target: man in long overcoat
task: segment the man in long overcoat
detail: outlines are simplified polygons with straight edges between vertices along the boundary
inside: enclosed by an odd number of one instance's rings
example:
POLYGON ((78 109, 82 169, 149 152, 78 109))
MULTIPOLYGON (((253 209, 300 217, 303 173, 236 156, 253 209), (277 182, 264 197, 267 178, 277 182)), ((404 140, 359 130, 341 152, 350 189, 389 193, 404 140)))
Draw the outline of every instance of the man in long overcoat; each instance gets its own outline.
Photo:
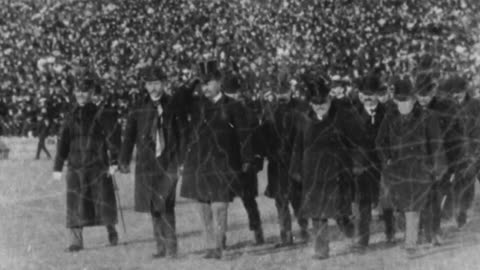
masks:
MULTIPOLYGON (((311 109, 304 115, 304 119, 296 137, 289 172, 291 176, 302 184, 302 198, 299 216, 306 219, 313 219, 315 238, 314 249, 315 253, 314 258, 323 260, 329 256, 329 245, 328 218, 336 219, 340 227, 345 226, 342 221, 348 218, 351 213, 353 185, 351 176, 346 176, 349 172, 353 150, 352 135, 357 134, 351 113, 340 106, 334 106, 325 81, 320 76, 311 74, 304 78, 308 91, 308 98, 311 109)), ((352 230, 341 228, 349 237, 352 230)))
POLYGON ((465 154, 465 150, 463 140, 463 124, 458 117, 459 113, 459 107, 449 99, 441 98, 437 95, 438 88, 431 74, 427 73, 419 73, 416 79, 416 97, 421 108, 425 110, 431 110, 438 116, 439 124, 447 166, 447 171, 440 182, 433 186, 429 198, 426 208, 421 215, 421 235, 424 235, 426 242, 430 242, 435 245, 441 244, 441 240, 439 237, 441 221, 442 207, 446 216, 450 216, 454 209, 454 192, 453 183, 456 176, 460 176, 465 164, 464 160, 465 154))
MULTIPOLYGON (((372 73, 364 77, 360 85, 359 92, 359 101, 354 108, 355 124, 358 125, 359 131, 354 138, 357 149, 355 155, 358 162, 354 163, 355 199, 359 207, 358 227, 359 241, 355 247, 363 249, 369 244, 371 214, 373 206, 379 204, 381 172, 381 164, 375 142, 380 126, 385 116, 387 110, 383 104, 379 102, 378 97, 382 92, 384 88, 380 79, 377 75, 372 73)), ((383 210, 383 217, 385 224, 385 230, 387 241, 392 241, 394 237, 393 210, 386 207, 383 210)))
POLYGON ((224 240, 226 236, 228 206, 235 196, 243 190, 239 173, 248 171, 252 158, 250 148, 242 148, 242 145, 249 133, 247 115, 240 103, 226 96, 222 91, 222 74, 218 69, 216 61, 207 61, 199 64, 201 79, 201 94, 191 102, 191 112, 189 116, 189 128, 187 139, 183 175, 183 179, 180 196, 195 200, 203 223, 208 251, 204 258, 213 259, 218 259, 222 257, 224 240))
POLYGON ((468 90, 468 83, 466 79, 459 75, 454 75, 446 81, 442 88, 447 94, 453 100, 458 104, 459 108, 456 118, 462 123, 463 129, 461 132, 461 140, 466 154, 459 160, 463 163, 462 172, 458 173, 454 181, 454 199, 456 207, 456 219, 458 227, 464 226, 467 221, 467 211, 471 206, 473 202, 475 191, 475 179, 478 179, 480 168, 480 117, 480 100, 472 98, 468 90))
POLYGON ((258 195, 258 180, 257 176, 258 172, 262 170, 263 166, 263 159, 264 155, 263 146, 264 140, 262 140, 259 120, 258 105, 255 101, 246 99, 243 95, 243 82, 240 76, 233 74, 229 74, 224 81, 224 91, 225 95, 239 102, 247 114, 248 132, 245 142, 241 142, 242 148, 250 147, 253 155, 252 165, 249 170, 240 174, 242 186, 242 191, 238 195, 241 199, 247 213, 249 222, 249 228, 254 234, 255 242, 259 245, 264 243, 262 224, 259 208, 256 199, 258 195))
POLYGON ((304 103, 292 98, 292 91, 287 77, 279 77, 275 93, 276 101, 268 104, 266 108, 265 118, 261 127, 261 133, 265 140, 265 154, 268 161, 267 172, 268 182, 265 193, 266 196, 275 200, 275 204, 277 211, 280 230, 280 241, 277 246, 280 247, 293 244, 293 239, 291 215, 289 206, 291 206, 296 217, 301 231, 301 238, 305 241, 308 237, 308 220, 300 217, 298 215, 301 204, 301 194, 302 192, 301 183, 295 182, 288 173, 292 154, 295 137, 298 131, 302 113, 307 109, 304 103))
POLYGON ((441 132, 437 116, 431 111, 422 110, 417 104, 414 96, 412 83, 406 77, 394 81, 394 100, 398 109, 387 114, 382 123, 375 143, 379 149, 382 162, 382 169, 384 185, 396 209, 405 212, 406 222, 406 228, 405 247, 408 252, 415 251, 417 245, 420 213, 426 205, 433 185, 441 178, 445 171, 445 160, 443 154, 441 132))
POLYGON ((121 139, 107 140, 106 136, 107 132, 99 120, 98 109, 90 100, 91 93, 96 81, 86 78, 74 92, 77 104, 64 121, 59 137, 54 165, 54 179, 60 180, 64 162, 68 160, 68 166, 66 174, 67 190, 67 226, 71 233, 71 243, 67 250, 73 252, 83 249, 83 242, 82 231, 83 227, 103 225, 107 227, 109 241, 112 245, 116 245, 118 241, 118 235, 115 228, 117 221, 117 209, 112 179, 108 177, 109 165, 115 166, 117 153, 119 145, 114 145, 121 139))
POLYGON ((136 148, 135 187, 134 193, 135 211, 150 213, 152 217, 154 236, 156 241, 157 251, 152 257, 156 258, 167 257, 171 258, 177 256, 177 241, 175 227, 175 193, 177 181, 177 171, 181 161, 181 136, 180 132, 181 120, 178 111, 180 109, 175 101, 175 96, 169 96, 165 93, 167 85, 167 78, 161 67, 149 66, 142 69, 140 73, 148 95, 131 110, 128 117, 121 150, 120 161, 121 171, 126 172, 132 158, 134 145, 136 148))

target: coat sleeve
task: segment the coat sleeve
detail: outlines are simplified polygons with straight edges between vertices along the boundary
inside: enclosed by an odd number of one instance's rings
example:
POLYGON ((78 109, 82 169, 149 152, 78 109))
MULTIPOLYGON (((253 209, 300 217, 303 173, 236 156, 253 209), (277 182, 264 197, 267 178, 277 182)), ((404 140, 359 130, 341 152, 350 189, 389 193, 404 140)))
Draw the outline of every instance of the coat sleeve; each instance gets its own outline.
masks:
MULTIPOLYGON (((290 176, 298 176, 302 177, 302 172, 303 174, 302 167, 303 162, 304 146, 304 132, 303 128, 300 128, 297 132, 295 139, 295 141, 293 147, 292 156, 290 161, 290 165, 289 172, 290 176)), ((293 179, 296 180, 300 180, 298 179, 293 179)))
POLYGON ((109 125, 102 125, 108 128, 104 133, 107 146, 109 153, 109 161, 110 165, 114 165, 118 164, 118 158, 120 150, 121 144, 121 127, 118 121, 118 114, 113 111, 106 111, 106 118, 104 122, 107 121, 109 125))
POLYGON ((390 159, 391 161, 392 155, 391 151, 390 132, 390 124, 391 118, 390 120, 387 114, 383 120, 381 124, 375 141, 376 147, 378 151, 379 156, 382 162, 382 164, 387 164, 390 159))
POLYGON ((342 144, 346 153, 348 153, 354 166, 359 166, 361 167, 368 166, 368 157, 367 152, 363 145, 364 141, 365 132, 362 128, 362 124, 361 120, 353 112, 347 111, 342 111, 338 118, 341 123, 337 126, 340 126, 340 135, 342 144))
POLYGON ((59 139, 57 145, 57 151, 54 163, 54 171, 59 172, 57 171, 62 171, 65 160, 68 158, 70 147, 71 139, 70 122, 68 116, 64 121, 59 135, 59 139))
POLYGON ((234 102, 236 103, 232 103, 231 120, 232 121, 236 131, 238 140, 239 140, 241 149, 241 159, 243 163, 252 163, 253 161, 254 155, 252 147, 252 140, 251 136, 252 134, 251 123, 249 123, 248 114, 247 110, 240 103, 234 102))
POLYGON ((464 126, 462 122, 457 115, 457 112, 452 112, 449 116, 449 125, 445 133, 444 149, 447 160, 447 162, 453 161, 455 163, 451 164, 456 167, 455 171, 463 171, 466 167, 465 156, 466 158, 466 146, 464 143, 463 135, 464 126))
POLYGON ((426 133, 427 141, 426 139, 427 146, 431 159, 431 163, 433 166, 433 173, 437 178, 441 176, 445 173, 447 169, 447 165, 445 153, 443 145, 443 140, 438 118, 436 114, 432 113, 426 118, 426 133))
POLYGON ((128 166, 131 162, 133 151, 135 145, 137 134, 137 124, 136 111, 132 110, 128 115, 126 127, 124 135, 124 139, 121 146, 119 162, 122 166, 128 166))

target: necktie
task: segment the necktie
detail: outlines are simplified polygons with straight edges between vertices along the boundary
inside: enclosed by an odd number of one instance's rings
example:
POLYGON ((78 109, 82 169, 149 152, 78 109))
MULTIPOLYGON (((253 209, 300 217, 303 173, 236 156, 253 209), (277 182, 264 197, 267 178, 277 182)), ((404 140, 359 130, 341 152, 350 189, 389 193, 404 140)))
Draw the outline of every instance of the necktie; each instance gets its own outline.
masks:
POLYGON ((152 123, 154 137, 155 139, 155 156, 158 157, 162 154, 165 147, 165 139, 163 131, 163 119, 162 115, 163 113, 163 109, 161 105, 159 103, 159 105, 155 107, 157 108, 157 112, 153 118, 153 125, 152 123))
POLYGON ((370 109, 369 113, 371 117, 371 123, 372 125, 375 124, 375 115, 376 113, 375 109, 370 109))

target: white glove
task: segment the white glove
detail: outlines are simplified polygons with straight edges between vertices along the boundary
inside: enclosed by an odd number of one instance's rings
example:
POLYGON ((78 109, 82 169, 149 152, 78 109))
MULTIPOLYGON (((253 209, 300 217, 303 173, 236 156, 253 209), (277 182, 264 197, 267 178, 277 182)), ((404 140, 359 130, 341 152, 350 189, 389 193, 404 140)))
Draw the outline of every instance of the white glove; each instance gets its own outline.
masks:
POLYGON ((118 166, 116 165, 111 165, 109 168, 109 173, 110 175, 114 175, 118 169, 118 166))
POLYGON ((55 171, 54 173, 53 171, 53 180, 58 181, 60 181, 62 177, 62 172, 55 171))

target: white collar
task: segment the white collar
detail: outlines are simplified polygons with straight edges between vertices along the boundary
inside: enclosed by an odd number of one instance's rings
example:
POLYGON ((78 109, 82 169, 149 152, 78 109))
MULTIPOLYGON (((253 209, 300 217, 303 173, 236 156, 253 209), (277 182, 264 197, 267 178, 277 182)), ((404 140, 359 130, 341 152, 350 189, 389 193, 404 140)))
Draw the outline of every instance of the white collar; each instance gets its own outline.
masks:
POLYGON ((370 115, 377 109, 378 105, 377 103, 377 105, 370 107, 368 107, 364 106, 365 111, 370 115))
POLYGON ((219 94, 213 98, 213 103, 217 103, 223 96, 222 92, 219 92, 219 94))
POLYGON ((158 97, 159 98, 154 99, 150 97, 153 102, 155 102, 159 101, 162 97, 162 95, 158 97))

